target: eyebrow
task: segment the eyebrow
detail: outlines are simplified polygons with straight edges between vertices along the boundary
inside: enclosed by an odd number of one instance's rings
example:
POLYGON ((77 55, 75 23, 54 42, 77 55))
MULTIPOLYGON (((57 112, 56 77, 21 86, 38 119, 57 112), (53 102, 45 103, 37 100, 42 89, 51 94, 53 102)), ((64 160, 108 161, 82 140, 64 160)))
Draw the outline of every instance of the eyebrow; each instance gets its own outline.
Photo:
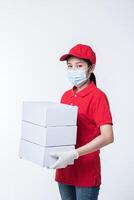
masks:
MULTIPOLYGON (((76 64, 80 63, 84 63, 81 61, 77 62, 76 63, 76 64)), ((72 64, 68 62, 67 64, 72 64)))

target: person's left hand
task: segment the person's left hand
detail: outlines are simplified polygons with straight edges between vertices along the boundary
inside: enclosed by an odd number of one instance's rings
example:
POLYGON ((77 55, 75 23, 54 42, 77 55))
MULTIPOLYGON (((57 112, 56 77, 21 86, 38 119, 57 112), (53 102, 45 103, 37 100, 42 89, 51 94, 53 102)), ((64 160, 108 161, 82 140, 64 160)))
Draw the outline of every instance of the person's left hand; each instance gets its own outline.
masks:
POLYGON ((74 160, 78 158, 79 156, 78 151, 75 149, 71 150, 70 150, 62 152, 56 152, 50 153, 51 156, 59 159, 51 166, 48 168, 54 169, 61 168, 65 168, 67 165, 74 164, 74 160))

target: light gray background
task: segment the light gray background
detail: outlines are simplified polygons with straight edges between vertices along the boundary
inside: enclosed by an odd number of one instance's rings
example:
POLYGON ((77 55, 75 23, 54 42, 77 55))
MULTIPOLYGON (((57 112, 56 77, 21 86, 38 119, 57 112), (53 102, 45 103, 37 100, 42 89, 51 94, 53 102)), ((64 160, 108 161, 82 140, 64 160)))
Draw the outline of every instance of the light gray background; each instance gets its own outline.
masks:
POLYGON ((0 155, 2 159, 0 174, 0 199, 21 200, 41 200, 50 199, 59 200, 60 198, 56 182, 54 180, 54 171, 41 168, 32 163, 18 159, 18 154, 20 134, 22 100, 42 100, 59 101, 64 91, 72 87, 66 78, 66 67, 65 63, 59 61, 59 57, 77 43, 81 43, 88 44, 92 46, 97 55, 97 60, 95 72, 98 86, 107 94, 110 104, 113 117, 115 139, 114 143, 106 147, 101 150, 102 166, 102 184, 99 197, 99 200, 134 200, 134 194, 133 190, 134 170, 133 141, 133 121, 134 111, 133 107, 134 97, 133 93, 134 75, 134 0, 82 0, 84 1, 76 0, 56 0, 17 0, 0 0, 0 50, 1 56, 0 60, 1 102, 1 107, 0 118, 2 122, 1 130, 0 151, 0 155), (9 131, 8 138, 6 133, 7 123, 7 97, 9 105, 8 115, 9 121, 9 131), (9 83, 8 98, 7 95, 7 68, 8 66, 9 83))

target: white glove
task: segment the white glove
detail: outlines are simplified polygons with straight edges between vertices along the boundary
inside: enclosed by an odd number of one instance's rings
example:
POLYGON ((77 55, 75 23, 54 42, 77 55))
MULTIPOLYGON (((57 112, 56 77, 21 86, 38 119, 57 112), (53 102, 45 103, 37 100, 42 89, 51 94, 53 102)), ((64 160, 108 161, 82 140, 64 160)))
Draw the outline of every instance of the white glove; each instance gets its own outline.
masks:
POLYGON ((51 166, 48 168, 54 169, 61 168, 65 168, 67 165, 74 164, 74 160, 78 158, 79 156, 78 151, 75 149, 71 150, 70 150, 62 152, 56 152, 50 153, 51 156, 59 159, 51 166))

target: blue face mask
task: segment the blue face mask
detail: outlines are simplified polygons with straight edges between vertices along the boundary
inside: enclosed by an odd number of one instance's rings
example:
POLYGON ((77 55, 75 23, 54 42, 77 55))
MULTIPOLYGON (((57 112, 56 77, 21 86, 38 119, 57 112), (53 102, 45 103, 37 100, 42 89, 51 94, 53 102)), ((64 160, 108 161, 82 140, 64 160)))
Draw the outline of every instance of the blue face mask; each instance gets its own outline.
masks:
POLYGON ((67 73, 67 77, 72 84, 79 87, 80 86, 89 79, 86 77, 86 70, 80 69, 76 69, 78 70, 68 70, 67 73))

